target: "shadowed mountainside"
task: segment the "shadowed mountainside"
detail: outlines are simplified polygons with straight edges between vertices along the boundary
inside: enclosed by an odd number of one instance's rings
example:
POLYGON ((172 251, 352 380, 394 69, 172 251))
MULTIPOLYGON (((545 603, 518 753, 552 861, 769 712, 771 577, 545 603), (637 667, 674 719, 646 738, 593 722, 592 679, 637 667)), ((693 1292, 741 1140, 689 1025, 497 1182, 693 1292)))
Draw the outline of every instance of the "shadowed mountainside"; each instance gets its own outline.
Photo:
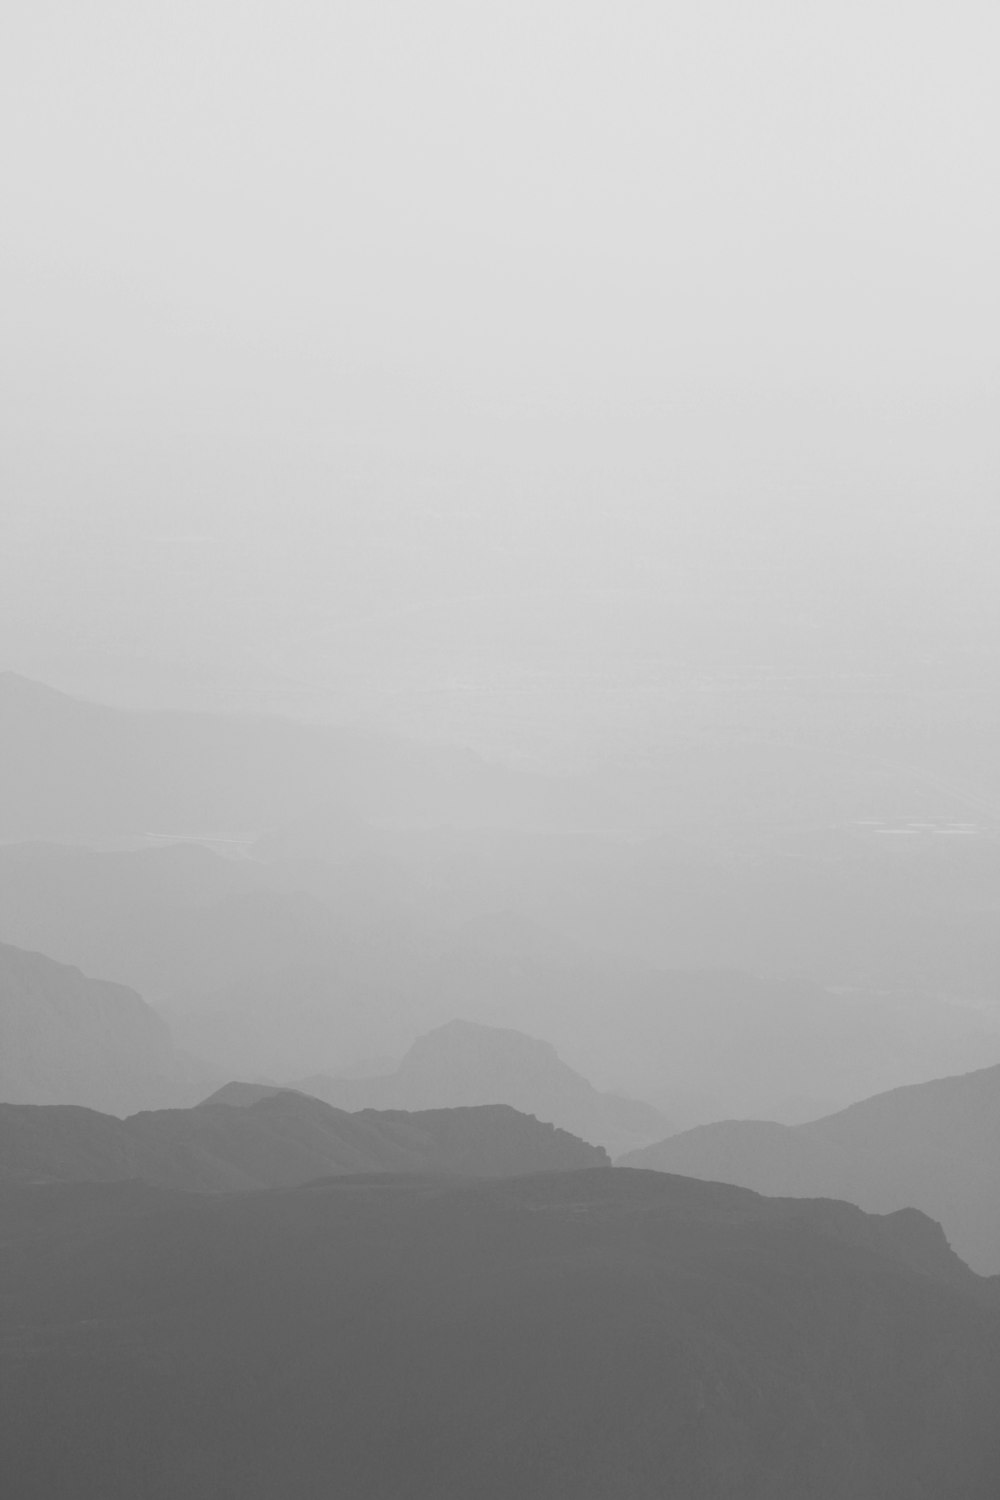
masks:
POLYGON ((163 1187, 202 1191, 288 1186, 339 1173, 426 1172, 487 1176, 590 1167, 608 1162, 604 1151, 504 1106, 406 1113, 366 1111, 352 1115, 293 1091, 234 1084, 193 1109, 143 1112, 123 1120, 73 1107, 0 1105, 0 1181, 110 1181, 135 1178, 163 1187))
POLYGON ((122 1493, 154 1500, 247 1500, 456 1496, 534 1500, 657 1500, 667 1493, 691 1500, 941 1500, 994 1500, 1000 1476, 995 1394, 1000 1384, 1000 1315, 994 1291, 951 1256, 937 1227, 916 1212, 871 1219, 846 1204, 764 1200, 739 1189, 650 1173, 598 1170, 458 1185, 424 1179, 344 1178, 290 1190, 231 1195, 176 1194, 133 1183, 0 1188, 5 1293, 0 1368, 6 1398, 0 1485, 19 1500, 95 1500, 122 1493))
POLYGON ((880 1214, 912 1204, 941 1222, 956 1251, 981 1273, 1000 1273, 1000 1067, 893 1090, 816 1121, 793 1127, 765 1121, 730 1121, 699 1127, 622 1156, 620 1164, 739 1184, 767 1194, 840 1197, 880 1214))

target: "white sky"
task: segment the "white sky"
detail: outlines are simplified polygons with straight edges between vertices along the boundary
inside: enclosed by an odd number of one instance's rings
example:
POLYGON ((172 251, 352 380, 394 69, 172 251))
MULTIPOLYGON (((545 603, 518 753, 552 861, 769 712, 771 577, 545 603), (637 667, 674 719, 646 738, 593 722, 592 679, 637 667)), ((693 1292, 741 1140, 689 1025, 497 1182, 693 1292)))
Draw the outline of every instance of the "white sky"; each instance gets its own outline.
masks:
POLYGON ((523 650, 564 644, 587 599, 650 588, 671 604, 643 614, 630 639, 714 631, 774 641, 800 634, 807 616, 825 639, 866 631, 879 598, 898 603, 903 638, 962 640, 989 625, 1000 546, 997 431, 1000 232, 1000 14, 994 4, 699 0, 647 3, 330 0, 7 0, 0 25, 0 129, 5 227, 0 245, 6 537, 0 560, 0 654, 15 666, 61 652, 127 654, 332 679, 348 655, 343 630, 376 634, 390 657, 411 640, 412 610, 446 600, 443 635, 499 636, 524 610, 545 621, 523 650))

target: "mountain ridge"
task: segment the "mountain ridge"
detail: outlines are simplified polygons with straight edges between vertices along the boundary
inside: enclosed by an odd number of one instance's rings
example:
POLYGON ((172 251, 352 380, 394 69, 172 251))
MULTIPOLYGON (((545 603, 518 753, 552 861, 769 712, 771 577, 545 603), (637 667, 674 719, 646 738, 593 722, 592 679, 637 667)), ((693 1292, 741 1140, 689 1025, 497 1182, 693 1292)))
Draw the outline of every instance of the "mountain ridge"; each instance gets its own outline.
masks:
POLYGON ((617 1142, 649 1138, 669 1122, 650 1104, 597 1089, 561 1059, 553 1045, 512 1028, 493 1027, 455 1018, 417 1038, 393 1073, 379 1077, 339 1079, 319 1074, 293 1081, 292 1086, 345 1108, 416 1109, 473 1104, 505 1103, 542 1118, 615 1152, 617 1142))
POLYGON ((698 1178, 727 1181, 777 1195, 828 1196, 846 1199, 876 1213, 914 1206, 942 1223, 952 1243, 965 1260, 983 1273, 1000 1273, 1000 1066, 995 1066, 890 1090, 804 1125, 788 1126, 766 1121, 723 1121, 684 1132, 618 1158, 621 1165, 685 1172, 698 1178))
POLYGON ((123 1120, 73 1106, 0 1105, 0 1181, 113 1181, 136 1178, 155 1186, 197 1191, 230 1191, 287 1186, 340 1173, 375 1172, 439 1172, 489 1176, 560 1167, 574 1169, 608 1162, 605 1151, 505 1106, 417 1112, 343 1112, 305 1094, 244 1084, 230 1089, 229 1098, 240 1097, 239 1105, 214 1097, 190 1109, 139 1112, 123 1120))

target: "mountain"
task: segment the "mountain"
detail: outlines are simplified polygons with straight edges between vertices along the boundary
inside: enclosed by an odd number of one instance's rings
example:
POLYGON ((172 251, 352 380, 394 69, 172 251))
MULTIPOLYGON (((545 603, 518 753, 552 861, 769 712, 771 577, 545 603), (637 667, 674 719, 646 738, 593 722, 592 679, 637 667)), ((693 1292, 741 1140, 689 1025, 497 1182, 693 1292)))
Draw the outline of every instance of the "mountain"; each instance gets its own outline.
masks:
POLYGON ((872 1212, 886 1213, 912 1204, 941 1222, 954 1248, 971 1266, 984 1273, 1000 1273, 1000 1067, 995 1067, 893 1090, 816 1121, 794 1127, 763 1121, 727 1121, 693 1129, 623 1156, 620 1164, 739 1184, 769 1194, 842 1197, 872 1212))
POLYGON ((0 1181, 110 1181, 133 1178, 164 1187, 199 1191, 284 1186, 345 1172, 453 1172, 484 1176, 588 1167, 608 1162, 605 1152, 504 1106, 412 1113, 346 1113, 296 1092, 230 1084, 197 1108, 139 1113, 123 1120, 80 1108, 0 1105, 0 1181))
POLYGON ((167 1019, 178 1042, 194 1054, 209 1058, 223 1077, 244 1074, 290 1075, 316 1060, 331 1068, 367 1053, 398 1055, 414 1029, 404 993, 407 974, 424 961, 423 949, 393 891, 391 875, 329 871, 326 900, 300 887, 300 870, 223 856, 191 843, 139 850, 111 851, 37 843, 0 847, 0 940, 34 948, 89 972, 136 988, 167 1019))
MULTIPOLYGON (((1000 1031, 985 1013, 914 992, 832 991, 803 977, 658 969, 625 952, 601 952, 511 907, 460 920, 464 896, 492 845, 469 831, 457 840, 412 837, 406 858, 343 863, 226 858, 194 844, 114 853, 41 844, 0 847, 0 938, 135 988, 169 1022, 178 1045, 210 1061, 219 1075, 282 1078, 341 1073, 362 1057, 399 1058, 415 1036, 455 1018, 546 1037, 567 1065, 601 1090, 648 1099, 679 1127, 727 1117, 769 1117, 796 1124, 889 1088, 1000 1061, 1000 1031)), ((520 881, 526 901, 532 890, 532 864, 511 854, 505 890, 520 881)))
POLYGON ((393 1073, 383 1077, 338 1079, 315 1074, 298 1082, 295 1087, 342 1107, 415 1110, 463 1105, 505 1103, 614 1151, 622 1149, 618 1142, 647 1140, 669 1124, 662 1114, 642 1102, 599 1091, 560 1060, 552 1045, 515 1031, 454 1020, 417 1039, 393 1073))
POLYGON ((292 1189, 228 1195, 175 1193, 137 1183, 0 1186, 4 1242, 0 1382, 5 1395, 0 1487, 13 1500, 177 1500, 314 1500, 333 1494, 364 1500, 470 1496, 483 1500, 661 1500, 942 1500, 993 1500, 1000 1487, 996 1394, 1000 1386, 1000 1311, 995 1290, 952 1257, 936 1225, 913 1211, 875 1219, 845 1204, 765 1200, 740 1189, 651 1173, 599 1169, 474 1183, 421 1178, 345 1177, 292 1189))
POLYGON ((87 976, 74 967, 58 963, 42 955, 0 943, 0 1099, 11 1103, 72 1104, 123 1114, 138 1107, 192 1101, 203 1091, 212 1073, 175 1051, 167 1027, 133 989, 87 976))
POLYGON ((424 963, 420 985, 455 1015, 545 1035, 568 1063, 598 1085, 646 1098, 686 1125, 736 1115, 768 1115, 797 1124, 879 1091, 1000 1060, 1000 1031, 995 1017, 916 992, 831 991, 801 975, 763 975, 715 968, 684 970, 656 968, 626 951, 602 952, 510 911, 468 923, 424 963))

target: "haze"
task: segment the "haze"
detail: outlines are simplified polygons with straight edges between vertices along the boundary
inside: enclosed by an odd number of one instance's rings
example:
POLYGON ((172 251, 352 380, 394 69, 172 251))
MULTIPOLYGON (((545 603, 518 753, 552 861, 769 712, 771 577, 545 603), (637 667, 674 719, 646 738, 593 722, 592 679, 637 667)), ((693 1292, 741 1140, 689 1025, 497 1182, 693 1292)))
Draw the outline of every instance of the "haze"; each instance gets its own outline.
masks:
POLYGON ((668 719, 665 694, 699 674, 751 669, 893 673, 935 658, 966 665, 995 631, 997 208, 996 14, 988 5, 570 4, 160 4, 100 3, 9 6, 2 53, 5 542, 0 559, 0 641, 11 666, 108 701, 276 708, 311 717, 355 717, 511 754, 563 758, 641 742, 668 719))
POLYGON ((0 465, 0 1492, 5 1500, 468 1500, 995 1500, 1000 1493, 1000 448, 1000 113, 995 5, 783 0, 465 0, 8 0, 0 20, 0 465))

